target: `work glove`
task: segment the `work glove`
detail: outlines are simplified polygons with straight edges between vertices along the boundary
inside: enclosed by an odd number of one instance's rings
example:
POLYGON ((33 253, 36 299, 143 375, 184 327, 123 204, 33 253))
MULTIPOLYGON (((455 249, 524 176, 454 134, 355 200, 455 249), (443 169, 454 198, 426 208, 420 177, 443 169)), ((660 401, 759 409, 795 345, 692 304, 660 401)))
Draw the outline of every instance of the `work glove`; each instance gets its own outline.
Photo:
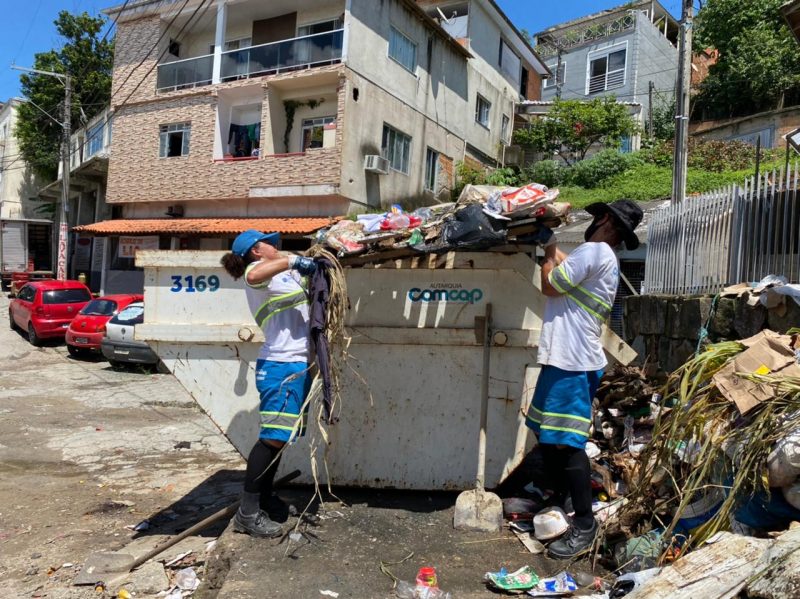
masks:
POLYGON ((317 269, 317 265, 313 258, 293 255, 288 256, 289 268, 296 271, 303 276, 309 276, 314 274, 317 269))
POLYGON ((555 244, 557 240, 553 232, 549 227, 541 226, 538 230, 530 234, 519 237, 518 240, 524 243, 536 244, 544 248, 555 244))

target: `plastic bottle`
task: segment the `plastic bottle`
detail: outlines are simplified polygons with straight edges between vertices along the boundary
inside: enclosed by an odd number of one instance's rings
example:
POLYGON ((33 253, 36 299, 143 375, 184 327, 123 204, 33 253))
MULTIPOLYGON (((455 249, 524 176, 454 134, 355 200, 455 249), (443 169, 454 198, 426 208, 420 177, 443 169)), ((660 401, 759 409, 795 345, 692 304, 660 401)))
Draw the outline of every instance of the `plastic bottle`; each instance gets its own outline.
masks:
POLYGON ((397 585, 395 589, 395 594, 398 599, 452 599, 451 594, 438 588, 419 585, 414 585, 405 581, 398 581, 397 585))
POLYGON ((419 569, 416 579, 416 583, 418 586, 438 588, 436 572, 435 568, 431 567, 423 567, 419 569))

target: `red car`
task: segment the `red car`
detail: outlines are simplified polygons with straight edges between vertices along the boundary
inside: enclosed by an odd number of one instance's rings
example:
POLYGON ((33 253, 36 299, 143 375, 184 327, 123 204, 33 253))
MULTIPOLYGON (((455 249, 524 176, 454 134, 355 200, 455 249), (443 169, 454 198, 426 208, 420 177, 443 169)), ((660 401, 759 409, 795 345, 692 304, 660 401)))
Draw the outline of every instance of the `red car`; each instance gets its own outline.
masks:
POLYGON ((46 338, 64 337, 70 322, 92 298, 90 290, 83 284, 77 281, 69 281, 46 280, 27 283, 22 287, 15 298, 11 300, 9 307, 9 320, 12 329, 18 327, 27 332, 28 338, 31 344, 37 346, 46 338))
POLYGON ((100 350, 101 343, 106 331, 106 325, 113 316, 133 302, 143 301, 143 296, 139 294, 120 294, 118 295, 108 295, 93 300, 84 306, 71 322, 66 332, 65 340, 70 354, 75 355, 84 350, 100 350))

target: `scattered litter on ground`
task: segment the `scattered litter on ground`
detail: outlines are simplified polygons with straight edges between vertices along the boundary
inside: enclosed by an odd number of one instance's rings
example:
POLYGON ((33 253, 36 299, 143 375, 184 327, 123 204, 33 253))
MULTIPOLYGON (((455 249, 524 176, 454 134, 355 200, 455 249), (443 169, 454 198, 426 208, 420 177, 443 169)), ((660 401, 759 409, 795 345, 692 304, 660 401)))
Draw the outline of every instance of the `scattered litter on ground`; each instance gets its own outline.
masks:
POLYGON ((182 590, 194 591, 198 586, 200 582, 194 568, 190 567, 179 570, 175 575, 174 583, 182 590))
POLYGON ((194 552, 190 550, 180 554, 171 560, 165 563, 165 567, 168 567, 173 565, 179 562, 194 552))
POLYGON ((326 596, 333 597, 334 599, 339 597, 339 593, 331 590, 320 590, 320 594, 326 596))
POLYGON ((502 591, 511 592, 516 592, 527 591, 533 588, 539 583, 540 579, 530 566, 524 566, 519 569, 510 573, 504 568, 497 572, 487 572, 484 577, 489 586, 502 591))
POLYGON ((190 449, 191 447, 191 442, 189 441, 180 441, 174 445, 174 449, 180 450, 185 449, 190 449))
POLYGON ((578 585, 572 575, 566 572, 562 572, 554 577, 540 579, 535 587, 527 591, 527 594, 534 597, 559 597, 572 595, 578 589, 578 585))

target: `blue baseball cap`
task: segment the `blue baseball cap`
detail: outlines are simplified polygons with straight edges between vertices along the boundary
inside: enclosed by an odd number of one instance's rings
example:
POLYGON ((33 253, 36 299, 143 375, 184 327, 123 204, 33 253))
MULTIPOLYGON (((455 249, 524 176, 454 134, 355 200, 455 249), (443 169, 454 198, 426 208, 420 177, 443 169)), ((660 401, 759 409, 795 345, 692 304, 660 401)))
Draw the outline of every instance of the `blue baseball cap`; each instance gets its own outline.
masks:
POLYGON ((235 239, 232 245, 232 253, 241 257, 245 257, 255 244, 260 241, 263 241, 277 247, 280 241, 280 233, 271 233, 267 234, 253 229, 249 229, 239 234, 235 239))

